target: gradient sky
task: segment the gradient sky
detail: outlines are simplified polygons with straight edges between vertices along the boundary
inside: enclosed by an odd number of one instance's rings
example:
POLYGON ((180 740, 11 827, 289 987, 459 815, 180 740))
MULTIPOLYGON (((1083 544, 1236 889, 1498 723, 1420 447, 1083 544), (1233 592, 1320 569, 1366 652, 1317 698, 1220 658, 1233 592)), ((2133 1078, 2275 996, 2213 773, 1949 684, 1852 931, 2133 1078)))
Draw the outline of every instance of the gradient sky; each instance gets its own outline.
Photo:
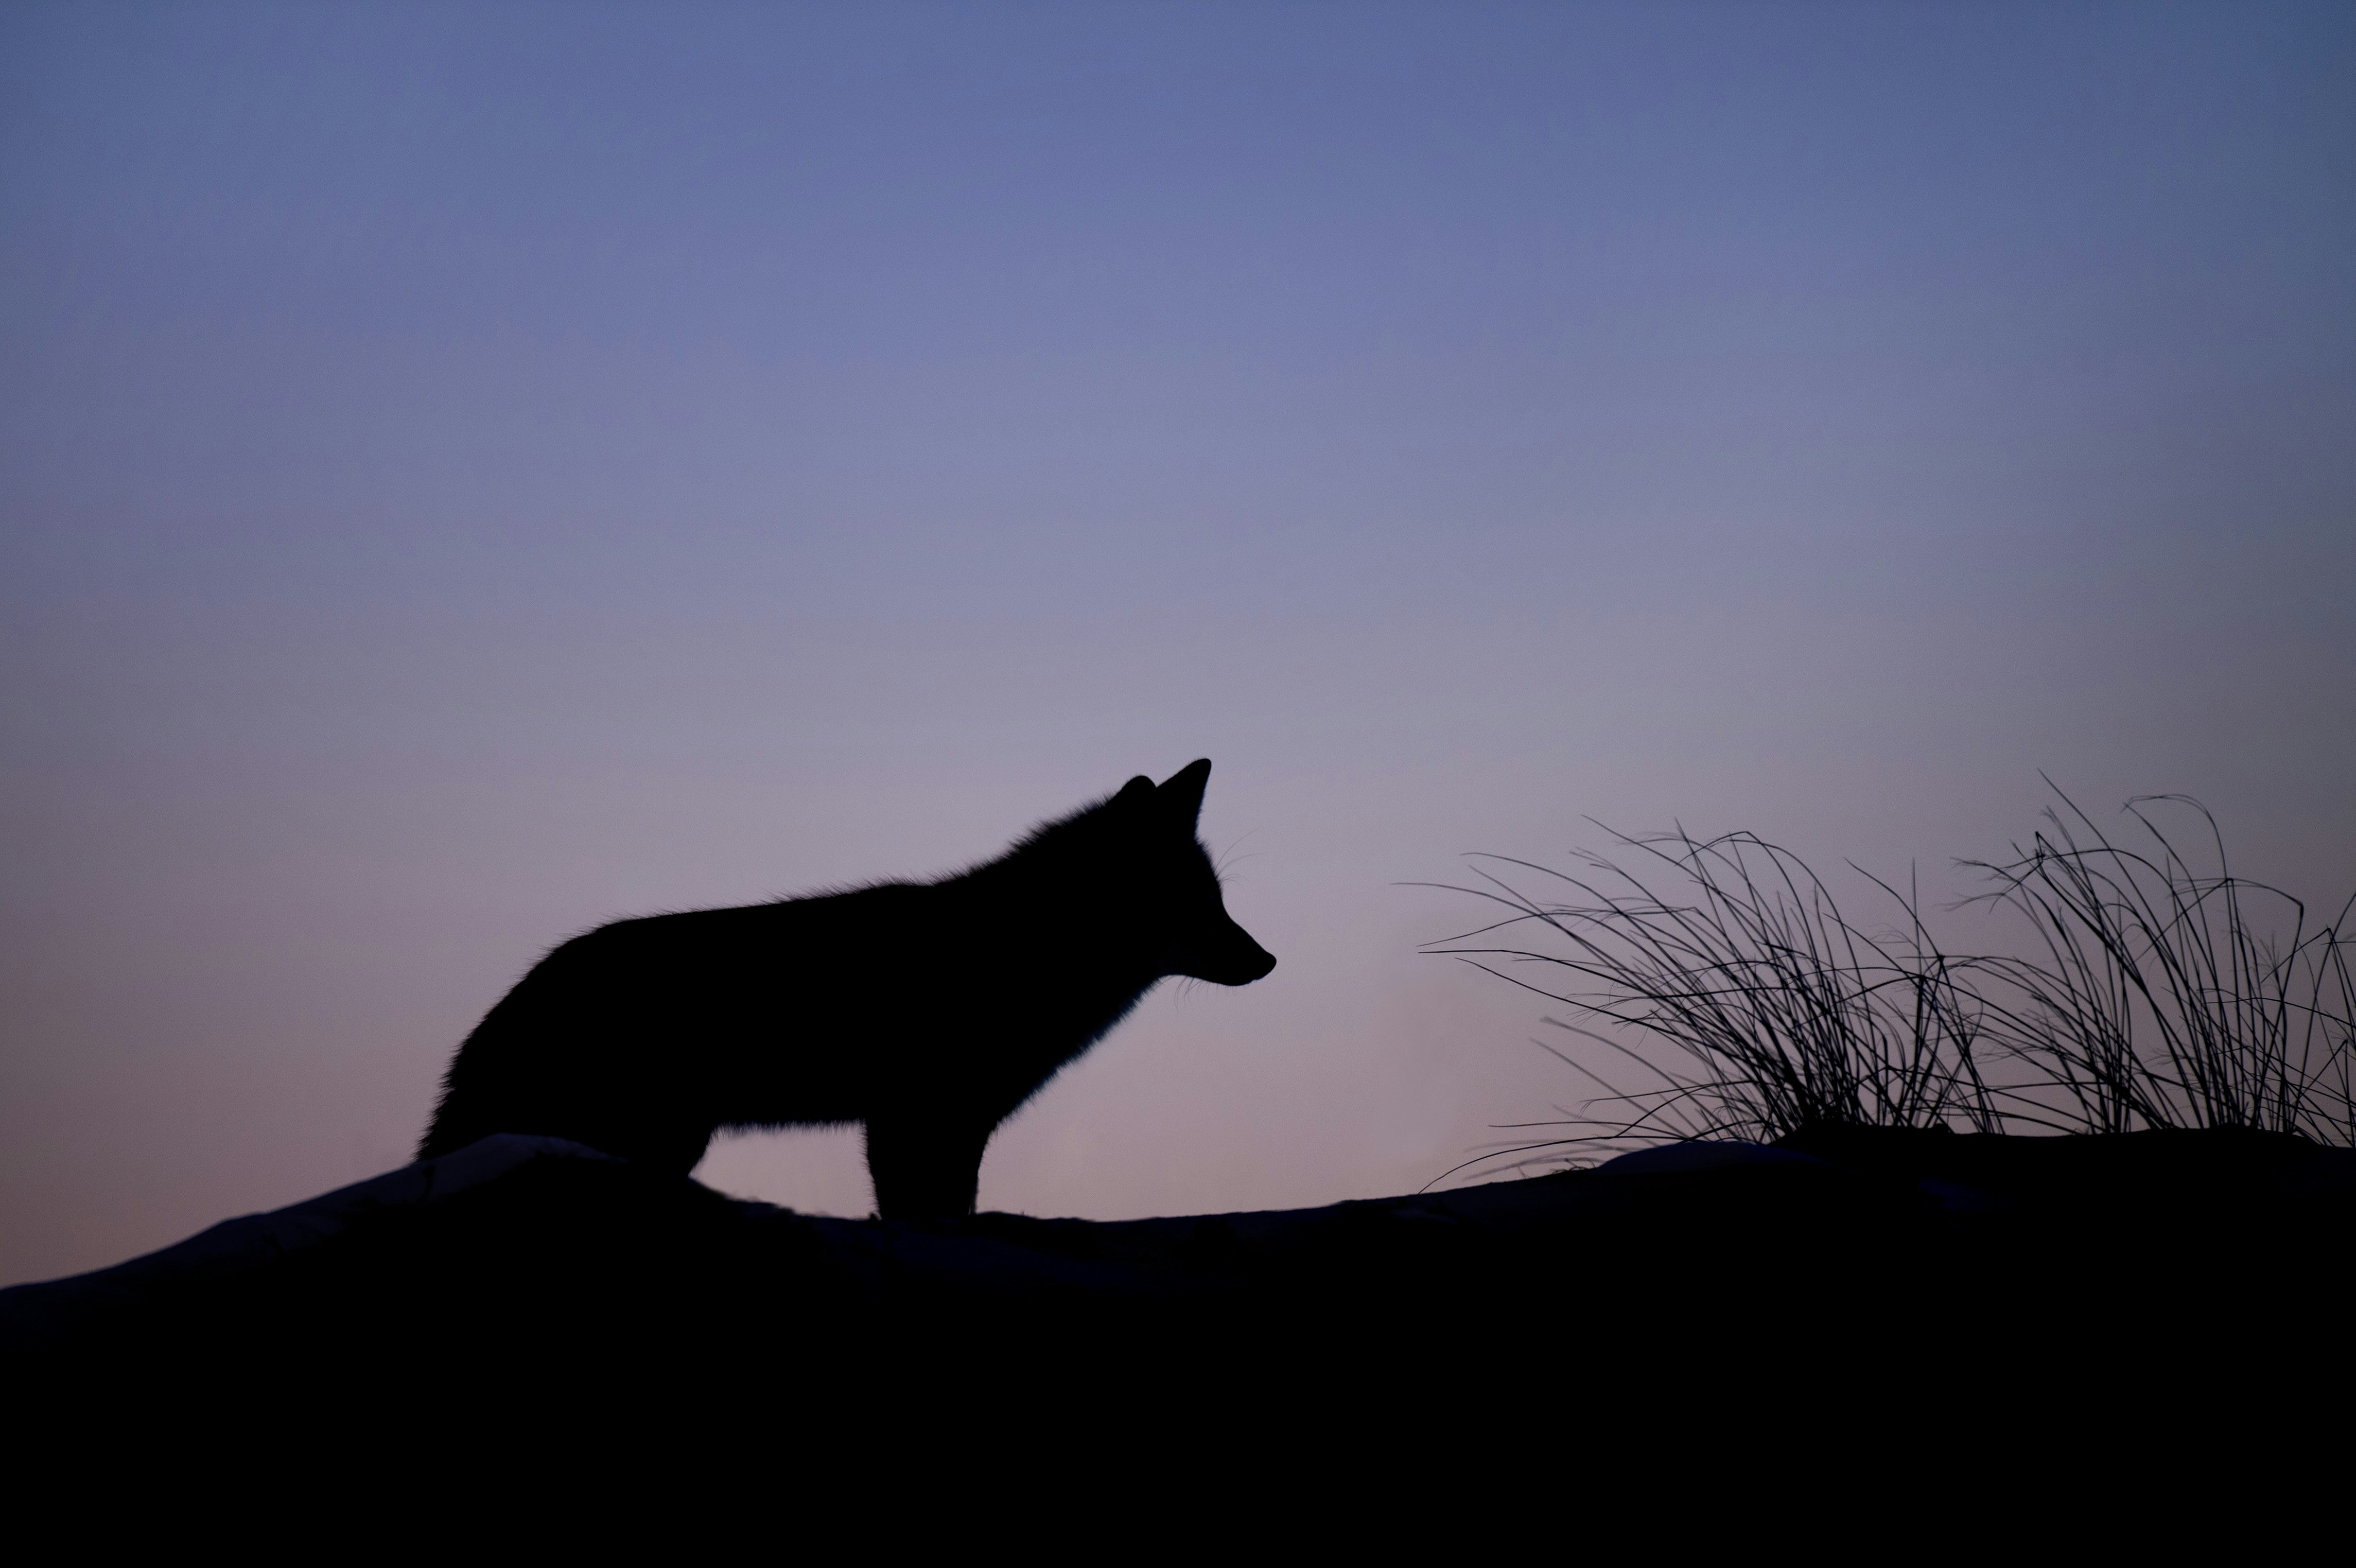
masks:
MULTIPOLYGON (((1283 961, 1249 990, 1167 989, 1001 1133, 981 1173, 985 1206, 1100 1217, 1307 1204, 1417 1187, 1496 1134, 1585 1092, 1535 1045, 1541 1004, 1415 948, 1474 923, 1470 901, 1400 883, 1457 878, 1467 850, 1558 860, 1614 827, 1746 828, 1948 892, 1951 856, 1992 854, 2034 828, 2047 771, 2103 817, 2133 792, 2190 790, 2219 811, 2242 869, 2338 908, 2356 859, 2356 9, 2329 5, 14 5, 0 14, 0 1283, 98 1266, 401 1163, 455 1042, 547 945, 608 918, 958 866, 1128 778, 1214 757, 1204 833, 1232 871, 1229 908, 1283 961)), ((701 1170, 725 1189, 833 1213, 866 1211, 855 1132, 732 1140, 701 1170)))

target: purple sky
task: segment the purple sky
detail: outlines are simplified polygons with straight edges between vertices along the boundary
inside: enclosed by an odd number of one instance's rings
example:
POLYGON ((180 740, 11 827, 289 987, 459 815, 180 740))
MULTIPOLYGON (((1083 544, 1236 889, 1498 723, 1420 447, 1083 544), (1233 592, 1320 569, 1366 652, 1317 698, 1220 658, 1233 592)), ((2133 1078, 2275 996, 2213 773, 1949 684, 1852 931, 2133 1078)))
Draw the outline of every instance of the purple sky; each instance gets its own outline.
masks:
MULTIPOLYGON (((1001 1133, 981 1175, 986 1206, 1103 1217, 1319 1202, 1412 1188, 1583 1088, 1531 1043, 1543 1005, 1415 947, 1473 923, 1470 903, 1400 882, 1456 879, 1466 850, 1557 859, 1615 827, 1754 828, 1817 858, 1960 888, 1947 865, 2029 832, 2050 773, 2103 816, 2132 792, 2189 790, 2219 811, 2242 868, 2337 908, 2356 873, 2356 16, 2325 6, 187 6, 16 5, 0 20, 0 1282, 94 1267, 400 1163, 453 1045, 541 950, 605 918, 959 865, 1130 776, 1215 757, 1204 832, 1233 871, 1229 908, 1283 961, 1260 986, 1163 993, 1001 1133)), ((855 1133, 732 1141, 701 1172, 726 1189, 837 1213, 866 1210, 855 1133)))

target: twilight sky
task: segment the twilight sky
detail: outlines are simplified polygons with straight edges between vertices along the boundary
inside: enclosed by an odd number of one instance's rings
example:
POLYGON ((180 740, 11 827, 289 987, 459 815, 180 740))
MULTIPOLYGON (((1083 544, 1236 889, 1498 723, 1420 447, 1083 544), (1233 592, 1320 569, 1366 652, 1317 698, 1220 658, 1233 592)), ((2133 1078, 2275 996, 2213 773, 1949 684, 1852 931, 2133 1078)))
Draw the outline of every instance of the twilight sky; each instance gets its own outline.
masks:
MULTIPOLYGON (((1000 1134, 981 1174, 985 1206, 1096 1217, 1296 1205, 1409 1189, 1584 1090, 1532 1043, 1543 1004, 1415 947, 1474 923, 1470 901, 1402 882, 1460 879, 1467 850, 1558 861, 1615 828, 1758 829, 1815 858, 1965 890, 1948 865, 2029 832, 2050 773, 2103 818, 2134 792, 2189 790, 2218 811, 2242 869, 2335 908, 2356 883, 2356 20, 2347 5, 16 5, 0 10, 0 1283, 98 1266, 401 1163, 455 1041, 544 948, 603 919, 957 866, 1135 774, 1214 757, 1204 835, 1232 871, 1228 907, 1282 962, 1248 991, 1167 988, 1000 1134)), ((725 1189, 833 1213, 868 1208, 854 1132, 733 1140, 701 1172, 725 1189)))

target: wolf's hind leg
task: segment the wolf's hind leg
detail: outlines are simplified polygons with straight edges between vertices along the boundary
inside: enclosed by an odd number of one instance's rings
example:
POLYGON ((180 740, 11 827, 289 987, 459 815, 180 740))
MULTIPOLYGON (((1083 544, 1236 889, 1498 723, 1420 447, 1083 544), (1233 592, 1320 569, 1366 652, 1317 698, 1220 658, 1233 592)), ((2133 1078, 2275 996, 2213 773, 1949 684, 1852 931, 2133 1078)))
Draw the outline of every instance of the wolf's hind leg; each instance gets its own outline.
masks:
POLYGON ((964 1218, 974 1211, 980 1160, 993 1127, 964 1119, 916 1112, 888 1112, 870 1118, 865 1124, 865 1148, 880 1217, 888 1219, 937 1219, 964 1218))

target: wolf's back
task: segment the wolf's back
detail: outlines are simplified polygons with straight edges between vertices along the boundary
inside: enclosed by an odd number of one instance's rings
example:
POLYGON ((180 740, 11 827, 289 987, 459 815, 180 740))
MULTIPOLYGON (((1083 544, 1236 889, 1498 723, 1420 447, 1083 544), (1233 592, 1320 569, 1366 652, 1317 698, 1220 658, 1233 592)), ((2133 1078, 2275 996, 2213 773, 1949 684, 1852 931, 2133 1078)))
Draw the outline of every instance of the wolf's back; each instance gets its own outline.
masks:
POLYGON ((905 952, 930 922, 920 912, 929 887, 895 884, 768 904, 648 917, 611 923, 563 943, 538 962, 487 1015, 455 1056, 418 1157, 435 1157, 498 1132, 560 1136, 626 1157, 693 1163, 717 1126, 735 1122, 841 1122, 861 1118, 874 1017, 891 1005, 877 955, 905 952))

